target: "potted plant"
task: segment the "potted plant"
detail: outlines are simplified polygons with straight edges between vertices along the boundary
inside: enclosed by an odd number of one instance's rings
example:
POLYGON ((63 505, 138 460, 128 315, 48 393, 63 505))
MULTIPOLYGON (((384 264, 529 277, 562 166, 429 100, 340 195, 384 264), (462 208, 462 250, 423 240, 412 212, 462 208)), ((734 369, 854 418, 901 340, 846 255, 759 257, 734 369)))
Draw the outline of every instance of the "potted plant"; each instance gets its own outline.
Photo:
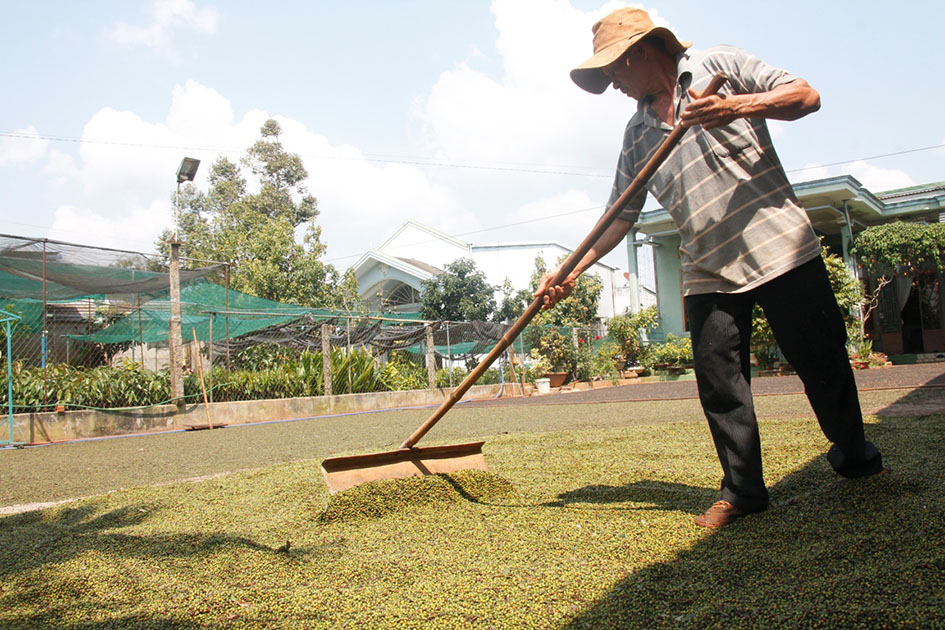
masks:
POLYGON ((576 350, 570 340, 566 337, 555 327, 548 327, 542 331, 537 346, 531 350, 533 358, 544 358, 548 371, 543 375, 549 379, 551 387, 561 387, 576 368, 576 350))
POLYGON ((625 378, 633 378, 638 376, 647 369, 643 366, 648 349, 643 343, 643 337, 660 323, 657 307, 653 306, 632 314, 613 317, 607 323, 608 335, 617 341, 618 345, 617 361, 620 375, 625 378))
POLYGON ((865 369, 870 368, 872 351, 872 340, 864 335, 858 335, 852 338, 849 344, 851 351, 850 361, 853 366, 858 369, 865 369))
POLYGON ((663 343, 655 344, 650 347, 650 359, 653 363, 654 368, 663 369, 671 376, 677 376, 684 373, 692 363, 692 353, 691 342, 688 337, 682 337, 669 333, 663 343))

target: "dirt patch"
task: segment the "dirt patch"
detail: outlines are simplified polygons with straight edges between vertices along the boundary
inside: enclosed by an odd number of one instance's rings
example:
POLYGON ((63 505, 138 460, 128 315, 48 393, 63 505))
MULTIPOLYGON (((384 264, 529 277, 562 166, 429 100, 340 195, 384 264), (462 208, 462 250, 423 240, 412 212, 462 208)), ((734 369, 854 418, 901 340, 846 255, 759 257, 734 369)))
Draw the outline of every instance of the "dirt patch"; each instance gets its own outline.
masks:
POLYGON ((0 507, 0 516, 5 516, 49 508, 81 499, 66 499, 62 500, 49 502, 37 502, 0 507))

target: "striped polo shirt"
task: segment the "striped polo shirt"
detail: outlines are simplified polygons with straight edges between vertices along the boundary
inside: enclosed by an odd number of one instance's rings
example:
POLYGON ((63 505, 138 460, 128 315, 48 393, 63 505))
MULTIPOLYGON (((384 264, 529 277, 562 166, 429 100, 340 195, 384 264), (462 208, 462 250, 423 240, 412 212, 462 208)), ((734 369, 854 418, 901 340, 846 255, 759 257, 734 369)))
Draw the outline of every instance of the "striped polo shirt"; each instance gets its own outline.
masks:
MULTIPOLYGON (((649 191, 675 220, 681 239, 679 253, 683 274, 683 294, 746 292, 820 255, 821 246, 806 213, 796 197, 777 156, 764 119, 737 119, 728 126, 705 131, 700 125, 689 129, 643 190, 628 202, 620 217, 635 223, 649 191)), ((675 122, 691 100, 687 90, 703 91, 715 73, 724 72, 730 77, 720 92, 738 94, 764 92, 797 79, 793 75, 773 67, 735 47, 719 46, 679 56, 675 98, 675 122)), ((643 100, 628 124, 608 208, 614 203, 671 131, 643 100)))

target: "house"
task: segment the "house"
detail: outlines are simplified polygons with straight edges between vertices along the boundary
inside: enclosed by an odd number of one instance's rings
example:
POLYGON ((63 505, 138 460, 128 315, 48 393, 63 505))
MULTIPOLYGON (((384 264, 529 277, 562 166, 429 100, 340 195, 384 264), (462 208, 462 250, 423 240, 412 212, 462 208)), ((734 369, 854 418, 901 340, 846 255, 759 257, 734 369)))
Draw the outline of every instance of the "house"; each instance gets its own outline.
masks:
MULTIPOLYGON (((840 255, 856 273, 857 267, 849 248, 859 232, 871 226, 898 220, 916 222, 945 222, 945 181, 878 193, 871 192, 852 176, 840 176, 795 184, 792 188, 807 211, 815 230, 833 253, 840 255)), ((881 293, 881 305, 874 322, 868 321, 868 332, 877 349, 888 354, 945 352, 945 331, 941 285, 942 276, 940 271, 919 273, 887 285, 881 293)), ((627 241, 629 250, 644 243, 652 246, 656 291, 661 320, 661 333, 683 334, 686 330, 682 302, 680 261, 677 252, 680 240, 675 224, 667 211, 661 208, 642 213, 627 241)), ((631 255, 628 260, 631 279, 637 272, 636 257, 631 255)), ((861 278, 869 287, 870 278, 861 278)))
MULTIPOLYGON (((488 283, 496 287, 497 304, 503 296, 498 288, 508 279, 516 290, 528 288, 536 257, 540 255, 551 268, 560 257, 574 251, 556 242, 537 242, 478 244, 463 241, 416 222, 407 221, 379 246, 364 253, 353 267, 359 284, 361 297, 371 310, 393 310, 399 312, 418 312, 421 308, 422 282, 436 276, 450 263, 462 258, 471 258, 485 275, 488 283)), ((603 284, 598 315, 602 320, 627 312, 631 304, 631 290, 625 272, 611 265, 598 262, 588 273, 597 273, 603 284)), ((643 289, 644 301, 655 302, 655 292, 643 289)))

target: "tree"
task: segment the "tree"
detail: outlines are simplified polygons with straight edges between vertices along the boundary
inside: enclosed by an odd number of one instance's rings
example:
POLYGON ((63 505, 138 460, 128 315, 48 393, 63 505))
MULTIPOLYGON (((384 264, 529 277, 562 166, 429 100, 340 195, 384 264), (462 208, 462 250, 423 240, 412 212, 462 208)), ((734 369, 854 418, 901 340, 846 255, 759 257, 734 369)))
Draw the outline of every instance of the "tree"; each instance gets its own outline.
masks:
MULTIPOLYGON (((557 303, 552 309, 540 311, 534 322, 539 325, 569 326, 573 327, 594 325, 597 317, 600 295, 603 285, 600 279, 596 274, 584 273, 577 279, 573 292, 566 298, 557 303)), ((539 254, 535 259, 535 267, 531 276, 530 285, 532 294, 537 290, 540 280, 548 271, 543 257, 539 254)), ((558 260, 558 264, 564 261, 568 255, 562 255, 558 260)))
POLYGON ((657 327, 659 323, 659 314, 656 306, 651 306, 636 313, 616 316, 607 321, 608 334, 617 340, 619 353, 623 361, 622 367, 638 365, 645 352, 642 337, 649 332, 657 327))
POLYGON ((496 306, 493 287, 487 283, 485 275, 471 258, 461 258, 447 265, 442 273, 428 280, 422 281, 422 312, 424 317, 431 319, 441 319, 453 321, 487 321, 493 316, 496 306))
MULTIPOLYGON (((248 148, 240 163, 256 180, 258 192, 248 193, 250 187, 239 166, 222 156, 210 167, 209 188, 206 194, 188 183, 181 191, 180 214, 181 256, 231 263, 230 285, 233 289, 268 299, 311 306, 355 309, 359 304, 356 281, 351 270, 341 274, 331 265, 320 260, 327 248, 321 239, 321 227, 314 222, 319 213, 316 198, 308 193, 305 184, 308 174, 299 155, 286 152, 279 139, 281 129, 276 121, 269 119, 261 128, 261 138, 248 148), (296 232, 304 225, 303 243, 297 243, 296 232)), ((157 244, 161 251, 167 252, 171 231, 164 231, 157 244)))
MULTIPOLYGON (((582 353, 586 354, 591 349, 587 344, 578 348, 572 335, 566 335, 560 328, 590 326, 595 324, 602 283, 597 275, 585 273, 578 278, 572 293, 549 310, 541 310, 532 321, 532 325, 525 330, 525 341, 532 349, 533 358, 544 358, 552 371, 567 371, 574 377, 578 377, 578 369, 582 359, 582 353)), ((530 281, 531 295, 536 291, 542 278, 548 271, 543 257, 539 254, 535 259, 533 272, 530 281)), ((558 259, 559 265, 568 255, 564 255, 558 259)))
POLYGON ((945 267, 945 223, 924 224, 896 221, 890 223, 872 226, 857 234, 851 251, 861 266, 868 271, 881 277, 890 278, 895 275, 908 275, 921 268, 941 269, 945 267))
POLYGON ((533 300, 533 292, 526 289, 515 290, 510 280, 506 277, 500 289, 502 293, 502 300, 494 316, 494 321, 506 323, 511 323, 519 318, 533 300))

